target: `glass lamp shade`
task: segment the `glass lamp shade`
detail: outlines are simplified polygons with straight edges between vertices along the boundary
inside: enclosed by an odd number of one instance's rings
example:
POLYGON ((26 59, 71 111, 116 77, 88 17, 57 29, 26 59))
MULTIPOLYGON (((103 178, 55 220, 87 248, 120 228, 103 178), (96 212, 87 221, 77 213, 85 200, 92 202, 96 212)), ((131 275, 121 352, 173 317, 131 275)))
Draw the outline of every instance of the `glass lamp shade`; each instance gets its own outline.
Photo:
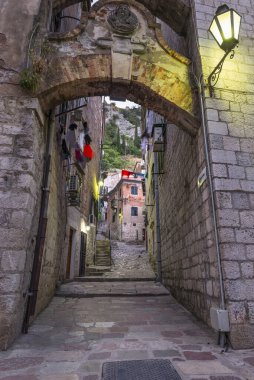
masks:
POLYGON ((240 29, 241 17, 234 9, 229 9, 228 5, 222 5, 217 9, 216 14, 210 26, 209 30, 218 44, 224 51, 228 51, 232 49, 236 46, 239 41, 239 33, 240 29))

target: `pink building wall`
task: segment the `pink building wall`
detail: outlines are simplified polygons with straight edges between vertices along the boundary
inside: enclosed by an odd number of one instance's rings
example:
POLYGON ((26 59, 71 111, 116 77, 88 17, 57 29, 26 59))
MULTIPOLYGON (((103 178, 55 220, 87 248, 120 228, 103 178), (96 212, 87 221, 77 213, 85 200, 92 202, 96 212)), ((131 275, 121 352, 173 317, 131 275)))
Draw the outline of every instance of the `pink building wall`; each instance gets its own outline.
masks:
POLYGON ((111 238, 113 239, 127 241, 140 241, 144 240, 144 217, 143 212, 145 204, 145 198, 142 191, 141 179, 131 176, 128 178, 123 177, 114 189, 110 192, 109 197, 107 217, 108 228, 110 229, 111 238), (137 188, 137 194, 132 194, 132 188, 137 188), (137 215, 132 215, 135 211, 131 209, 136 207, 137 215), (113 202, 116 208, 112 209, 112 204, 113 202))

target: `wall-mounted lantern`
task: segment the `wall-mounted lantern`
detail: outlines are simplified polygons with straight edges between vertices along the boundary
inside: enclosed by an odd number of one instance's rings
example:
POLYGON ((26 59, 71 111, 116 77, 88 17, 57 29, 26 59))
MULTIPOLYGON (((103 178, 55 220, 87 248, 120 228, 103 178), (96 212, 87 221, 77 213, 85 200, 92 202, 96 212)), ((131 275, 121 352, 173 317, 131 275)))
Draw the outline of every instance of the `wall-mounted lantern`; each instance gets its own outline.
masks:
POLYGON ((164 152, 165 148, 165 130, 166 124, 154 124, 153 127, 152 131, 153 145, 153 152, 164 152))
POLYGON ((101 197, 109 195, 108 194, 108 187, 106 186, 100 186, 99 194, 101 197))
POLYGON ((112 199, 111 202, 111 209, 116 210, 118 206, 118 202, 117 199, 112 199))
POLYGON ((223 64, 227 56, 231 53, 230 58, 231 60, 235 55, 234 49, 239 42, 239 36, 241 20, 241 16, 233 9, 229 9, 229 8, 226 4, 219 6, 210 26, 209 30, 220 47, 220 48, 226 52, 221 60, 209 76, 208 81, 210 96, 213 96, 213 90, 219 78, 219 76, 222 70, 223 64))

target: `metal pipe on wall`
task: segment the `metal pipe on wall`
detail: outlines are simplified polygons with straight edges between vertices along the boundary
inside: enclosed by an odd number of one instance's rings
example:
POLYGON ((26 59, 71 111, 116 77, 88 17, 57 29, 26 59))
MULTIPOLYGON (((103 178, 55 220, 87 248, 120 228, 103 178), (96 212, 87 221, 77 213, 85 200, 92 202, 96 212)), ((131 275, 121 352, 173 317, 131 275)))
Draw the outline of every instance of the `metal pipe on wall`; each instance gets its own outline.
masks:
POLYGON ((160 223, 160 219, 159 198, 159 190, 158 175, 159 171, 158 158, 158 153, 154 151, 154 175, 155 191, 155 195, 156 215, 156 232, 157 252, 157 270, 158 274, 157 281, 160 282, 162 281, 162 276, 161 255, 161 238, 160 223))
POLYGON ((34 254, 34 257, 31 275, 29 290, 27 294, 28 297, 27 302, 25 315, 23 323, 22 332, 27 334, 28 330, 30 317, 35 313, 38 291, 42 261, 47 228, 48 212, 48 206, 50 190, 51 177, 50 172, 51 160, 55 127, 53 113, 51 110, 48 120, 48 129, 46 146, 46 150, 44 172, 42 184, 42 192, 40 212, 37 237, 34 254))
MULTIPOLYGON (((215 244, 216 252, 218 267, 219 283, 220 293, 220 306, 222 309, 226 309, 225 300, 225 294, 223 282, 223 275, 221 261, 221 255, 219 242, 218 227, 215 204, 214 189, 212 179, 210 158, 208 146, 207 129, 207 121, 205 115, 205 110, 203 97, 204 93, 203 74, 200 75, 198 79, 194 73, 194 69, 193 68, 192 73, 195 80, 198 88, 198 92, 199 102, 201 110, 201 121, 204 140, 205 156, 207 167, 208 182, 210 191, 210 195, 212 211, 212 215, 214 228, 215 244)), ((193 0, 191 2, 191 15, 194 28, 195 41, 197 52, 199 52, 199 37, 197 31, 196 19, 195 14, 195 1, 193 0)), ((224 346, 226 337, 225 333, 220 333, 219 336, 221 346, 224 346)), ((201 60, 200 61, 200 67, 202 67, 201 60)))
MULTIPOLYGON (((199 100, 200 102, 202 127, 204 140, 205 155, 207 166, 206 164, 207 170, 208 180, 210 191, 210 195, 212 211, 212 215, 214 228, 215 244, 217 260, 218 268, 219 281, 220 295, 220 305, 221 309, 226 309, 225 304, 225 294, 223 282, 223 275, 221 261, 221 255, 219 242, 218 227, 216 212, 215 202, 214 189, 212 179, 211 168, 211 164, 208 146, 207 131, 207 123, 205 115, 205 110, 203 98, 204 89, 203 80, 202 74, 199 79, 196 78, 198 87, 199 100)), ((220 345, 223 347, 226 341, 226 336, 224 332, 220 332, 219 337, 220 345)))

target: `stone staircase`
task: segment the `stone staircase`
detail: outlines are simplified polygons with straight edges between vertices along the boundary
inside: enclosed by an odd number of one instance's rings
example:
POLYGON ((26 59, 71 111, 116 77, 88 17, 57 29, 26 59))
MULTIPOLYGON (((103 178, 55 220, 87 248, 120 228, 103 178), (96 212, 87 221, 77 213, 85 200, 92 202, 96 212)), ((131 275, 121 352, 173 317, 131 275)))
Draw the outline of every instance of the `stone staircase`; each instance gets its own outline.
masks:
POLYGON ((96 247, 95 266, 98 267, 110 267, 111 265, 111 251, 110 240, 106 239, 104 240, 97 240, 96 243, 96 247))
MULTIPOLYGON (((110 271, 110 266, 88 266, 90 267, 86 267, 86 269, 85 276, 94 277, 99 277, 103 276, 103 274, 110 271)), ((76 278, 75 280, 77 280, 76 278)), ((82 277, 81 278, 82 280, 82 277)))

